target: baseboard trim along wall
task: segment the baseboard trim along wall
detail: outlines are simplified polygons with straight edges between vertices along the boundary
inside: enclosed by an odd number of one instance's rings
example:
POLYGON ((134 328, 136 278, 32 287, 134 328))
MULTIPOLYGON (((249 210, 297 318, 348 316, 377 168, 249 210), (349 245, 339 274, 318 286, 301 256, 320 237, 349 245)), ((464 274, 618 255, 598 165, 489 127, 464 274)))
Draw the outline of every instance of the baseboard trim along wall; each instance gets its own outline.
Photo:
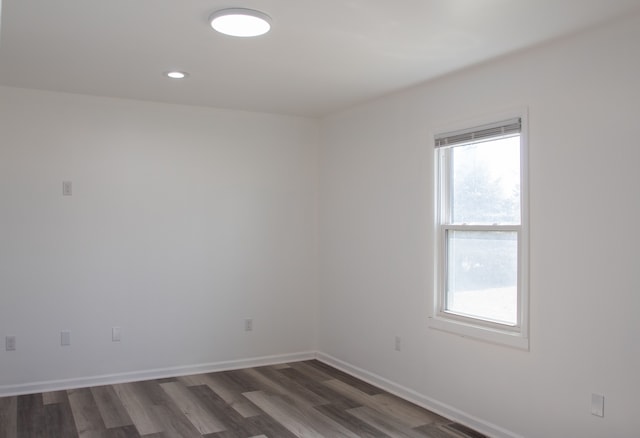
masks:
POLYGON ((297 353, 267 356, 202 364, 148 370, 106 375, 59 380, 44 381, 21 384, 0 386, 0 397, 28 394, 114 384, 157 379, 238 369, 315 359, 317 355, 314 351, 297 353))
POLYGON ((375 374, 331 356, 320 352, 309 351, 298 353, 275 355, 209 363, 105 375, 60 380, 44 381, 21 384, 0 386, 0 397, 19 395, 122 383, 157 379, 238 369, 317 359, 344 372, 383 389, 395 395, 452 420, 463 424, 488 436, 496 438, 523 438, 523 437, 490 423, 475 417, 375 374))
POLYGON ((345 362, 326 354, 318 352, 316 358, 320 361, 373 385, 381 388, 397 396, 454 421, 469 427, 488 436, 496 438, 523 438, 523 437, 505 429, 470 415, 446 404, 440 402, 375 374, 345 362))

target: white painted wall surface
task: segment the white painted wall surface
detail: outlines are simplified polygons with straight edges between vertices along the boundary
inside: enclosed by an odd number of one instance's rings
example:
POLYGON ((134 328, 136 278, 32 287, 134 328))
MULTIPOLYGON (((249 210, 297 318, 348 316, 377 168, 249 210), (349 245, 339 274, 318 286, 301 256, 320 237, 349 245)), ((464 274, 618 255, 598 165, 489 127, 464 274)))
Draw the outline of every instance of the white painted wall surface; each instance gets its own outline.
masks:
POLYGON ((640 186, 638 129, 640 116, 640 59, 638 52, 640 17, 631 17, 620 22, 453 75, 326 118, 322 126, 320 202, 320 254, 319 351, 397 384, 482 422, 502 435, 533 438, 554 437, 630 438, 639 436, 638 394, 640 390, 640 277, 638 273, 638 252, 640 248, 640 186), (441 126, 520 106, 529 108, 531 348, 526 352, 467 339, 428 328, 427 309, 433 286, 433 161, 432 134, 441 126), (591 392, 605 395, 605 418, 598 418, 590 414, 591 392), (402 352, 393 351, 395 335, 402 337, 402 352))
POLYGON ((317 141, 317 120, 4 88, 0 90, 0 386, 189 366, 313 350, 315 345, 317 141), (4 352, 5 335, 17 336, 17 351, 4 352), (60 330, 71 330, 71 347, 60 347, 60 330), (122 342, 111 343, 111 326, 121 326, 122 342), (62 181, 73 182, 73 196, 62 197, 62 181), (255 319, 252 333, 243 331, 246 316, 255 319))
POLYGON ((321 154, 316 156, 318 122, 309 119, 0 88, 0 336, 17 335, 17 351, 0 351, 0 387, 238 360, 315 350, 403 387, 512 437, 634 437, 640 429, 636 395, 640 387, 640 278, 637 273, 640 217, 637 126, 640 113, 639 17, 632 17, 606 27, 479 67, 326 118, 321 125, 321 154), (530 109, 531 349, 526 353, 429 329, 425 312, 433 284, 433 158, 431 136, 439 126, 525 105, 530 109), (591 392, 605 394, 605 418, 589 414, 591 392), (60 330, 71 330, 71 347, 60 348, 60 330), (122 343, 111 343, 111 326, 122 327, 122 343), (62 197, 63 180, 73 181, 73 197, 62 197), (243 332, 244 317, 254 317, 254 332, 243 332), (394 352, 394 336, 402 337, 402 351, 394 352), (319 265, 316 259, 316 237, 321 241, 319 265), (317 164, 320 168, 320 189, 316 188, 317 164), (320 279, 316 308, 317 265, 320 279))

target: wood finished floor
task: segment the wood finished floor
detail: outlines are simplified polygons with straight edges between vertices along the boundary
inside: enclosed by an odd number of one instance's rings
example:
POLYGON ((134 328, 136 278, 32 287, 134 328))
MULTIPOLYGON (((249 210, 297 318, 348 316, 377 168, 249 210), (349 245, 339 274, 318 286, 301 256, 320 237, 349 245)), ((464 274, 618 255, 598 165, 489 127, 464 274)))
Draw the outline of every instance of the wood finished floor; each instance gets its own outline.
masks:
POLYGON ((0 398, 0 438, 58 437, 63 438, 126 438, 137 437, 160 438, 184 437, 253 438, 334 437, 486 438, 480 434, 401 399, 318 361, 313 360, 303 362, 140 382, 0 398))

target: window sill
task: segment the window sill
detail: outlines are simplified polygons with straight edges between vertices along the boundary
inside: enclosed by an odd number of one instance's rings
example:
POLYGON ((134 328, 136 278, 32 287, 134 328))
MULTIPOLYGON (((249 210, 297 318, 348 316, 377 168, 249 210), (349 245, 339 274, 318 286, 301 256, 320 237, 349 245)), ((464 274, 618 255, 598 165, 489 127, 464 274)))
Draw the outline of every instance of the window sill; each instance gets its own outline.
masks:
POLYGON ((454 334, 463 337, 496 344, 527 351, 529 351, 529 339, 520 332, 515 332, 488 327, 463 321, 456 320, 440 316, 429 316, 429 326, 434 329, 454 334))

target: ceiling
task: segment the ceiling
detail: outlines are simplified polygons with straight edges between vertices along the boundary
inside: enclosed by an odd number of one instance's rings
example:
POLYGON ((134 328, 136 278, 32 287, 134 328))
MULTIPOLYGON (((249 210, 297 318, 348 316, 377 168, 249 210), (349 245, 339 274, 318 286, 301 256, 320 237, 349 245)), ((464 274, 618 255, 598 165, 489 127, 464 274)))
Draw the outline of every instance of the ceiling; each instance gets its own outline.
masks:
POLYGON ((367 100, 432 79, 463 68, 555 39, 640 10, 640 0, 4 0, 2 4, 2 21, 0 29, 0 85, 173 103, 307 116, 322 116, 367 100), (207 17, 214 11, 227 7, 248 7, 262 11, 273 17, 272 32, 254 39, 228 37, 217 33, 208 26, 207 17), (187 71, 191 76, 181 81, 167 79, 161 73, 174 69, 187 71))

